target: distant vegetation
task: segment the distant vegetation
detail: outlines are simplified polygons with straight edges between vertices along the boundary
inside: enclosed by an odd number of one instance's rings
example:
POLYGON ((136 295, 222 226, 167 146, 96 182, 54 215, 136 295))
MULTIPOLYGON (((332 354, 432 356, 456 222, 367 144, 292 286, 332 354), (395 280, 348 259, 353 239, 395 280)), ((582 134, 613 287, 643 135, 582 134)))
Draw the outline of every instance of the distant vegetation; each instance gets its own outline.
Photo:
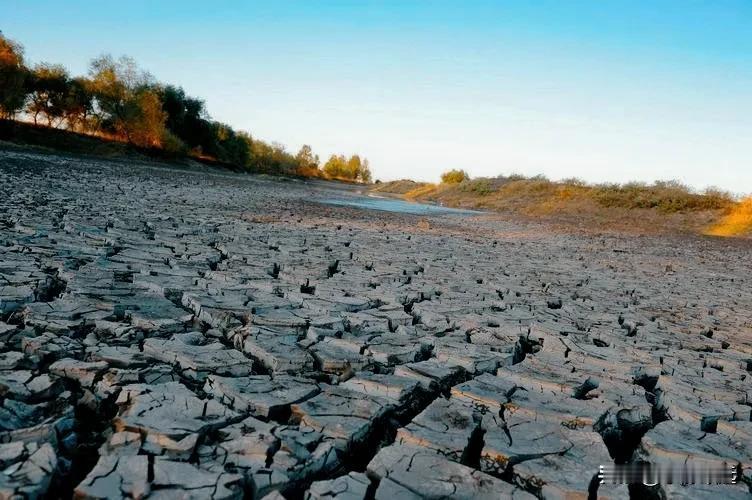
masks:
MULTIPOLYGON (((516 175, 471 179, 463 170, 451 170, 441 175, 442 183, 438 185, 425 183, 416 185, 413 190, 405 193, 409 197, 434 198, 438 200, 455 196, 461 198, 472 200, 480 206, 515 207, 521 202, 538 205, 560 201, 573 200, 591 200, 604 207, 656 209, 668 213, 686 211, 727 209, 735 203, 731 194, 715 189, 708 189, 701 193, 697 193, 676 181, 660 181, 650 184, 633 182, 625 184, 603 184, 593 185, 577 179, 568 179, 560 181, 552 181, 542 176, 526 177, 516 175), (463 193, 471 196, 462 196, 463 193)), ((378 188, 382 191, 386 191, 390 188, 387 183, 378 188)))
POLYGON ((714 224, 707 230, 707 234, 717 236, 734 236, 752 234, 752 197, 742 201, 733 207, 721 220, 714 224))
POLYGON ((402 180, 383 182, 377 181, 375 185, 371 187, 371 191, 389 194, 394 194, 403 195, 427 184, 407 179, 402 179, 402 180))
POLYGON ((450 206, 516 213, 536 217, 553 217, 581 223, 613 227, 622 223, 635 227, 648 227, 653 224, 677 224, 688 230, 717 235, 736 235, 752 233, 752 199, 740 203, 729 193, 714 189, 697 192, 675 181, 647 183, 607 184, 589 184, 577 179, 552 181, 542 176, 528 177, 513 175, 472 179, 462 170, 451 170, 442 175, 440 184, 422 183, 405 180, 382 183, 373 187, 373 191, 396 194, 408 199, 439 203, 450 206))
POLYGON ((114 58, 108 55, 98 57, 91 61, 88 75, 72 77, 62 65, 42 63, 29 67, 25 64, 22 46, 0 34, 0 119, 11 120, 25 119, 39 125, 125 142, 141 148, 158 148, 171 155, 212 159, 251 171, 270 173, 334 178, 351 181, 370 182, 371 174, 367 160, 356 155, 347 158, 341 155, 332 155, 321 170, 319 158, 307 144, 296 154, 289 153, 280 143, 269 143, 253 138, 247 132, 235 130, 230 126, 211 119, 202 100, 188 95, 179 87, 158 82, 148 73, 140 69, 133 59, 126 57, 114 58))
POLYGON ((359 180, 363 182, 371 182, 371 174, 367 158, 362 160, 358 155, 353 155, 348 160, 345 156, 339 155, 332 155, 328 161, 324 165, 323 170, 326 175, 331 178, 349 180, 359 180))
POLYGON ((455 170, 457 169, 444 172, 441 176, 441 182, 444 184, 457 184, 467 180, 469 180, 469 175, 463 170, 455 170))
MULTIPOLYGON (((115 58, 105 55, 92 59, 87 76, 73 76, 61 65, 45 63, 27 66, 21 45, 0 34, 0 107, 1 131, 6 130, 5 124, 15 124, 15 136, 53 148, 108 154, 115 152, 117 144, 128 145, 174 157, 191 156, 199 159, 216 161, 253 172, 327 178, 358 182, 371 182, 369 161, 359 156, 332 155, 323 165, 310 146, 305 145, 294 155, 278 143, 268 143, 254 138, 248 133, 211 119, 201 99, 187 95, 181 87, 158 82, 128 57, 115 58)), ((420 183, 409 180, 378 183, 372 187, 374 191, 453 206, 515 212, 527 215, 596 220, 599 216, 605 224, 614 225, 630 218, 645 226, 658 221, 648 213, 663 214, 662 220, 679 220, 673 215, 691 213, 712 214, 707 217, 692 216, 693 230, 698 230, 698 224, 706 224, 701 231, 715 235, 752 234, 752 199, 740 202, 728 193, 713 189, 696 192, 677 182, 610 184, 591 185, 576 179, 551 181, 542 176, 526 177, 516 175, 471 179, 465 170, 455 169, 441 174, 441 184, 420 183)))

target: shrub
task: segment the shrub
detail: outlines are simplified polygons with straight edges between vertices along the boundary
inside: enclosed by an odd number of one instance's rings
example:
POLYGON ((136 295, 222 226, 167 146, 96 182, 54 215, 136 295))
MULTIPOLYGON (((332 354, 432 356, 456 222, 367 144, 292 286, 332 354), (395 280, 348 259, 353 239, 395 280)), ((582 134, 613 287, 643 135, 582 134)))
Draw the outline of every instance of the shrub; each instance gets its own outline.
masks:
POLYGON ((448 171, 441 174, 441 182, 444 184, 458 184, 462 182, 470 179, 468 174, 463 170, 455 169, 448 171))
POLYGON ((181 156, 188 154, 188 148, 182 140, 174 134, 168 130, 165 130, 162 135, 162 141, 161 141, 164 151, 170 155, 181 156))
POLYGON ((667 213, 695 210, 708 210, 728 208, 734 202, 730 194, 715 190, 710 190, 702 194, 696 193, 686 186, 677 181, 658 181, 651 185, 633 182, 622 185, 612 184, 604 184, 593 187, 592 195, 597 202, 606 207, 633 208, 654 208, 667 213))
POLYGON ((459 187, 462 191, 467 192, 471 192, 481 196, 487 195, 495 192, 494 186, 492 184, 491 180, 486 178, 481 178, 479 179, 471 180, 467 180, 460 183, 459 187))

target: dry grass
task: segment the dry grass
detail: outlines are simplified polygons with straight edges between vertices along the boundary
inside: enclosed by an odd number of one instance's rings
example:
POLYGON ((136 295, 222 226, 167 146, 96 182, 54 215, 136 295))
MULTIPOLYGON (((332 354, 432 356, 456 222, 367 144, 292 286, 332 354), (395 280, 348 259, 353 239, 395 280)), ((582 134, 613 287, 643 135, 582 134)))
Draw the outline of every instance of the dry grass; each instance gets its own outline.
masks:
POLYGON ((373 185, 370 189, 373 192, 377 192, 403 195, 419 187, 426 185, 428 183, 421 183, 410 180, 405 179, 401 180, 379 183, 373 185))
POLYGON ((736 204, 721 220, 707 229, 706 234, 716 236, 747 236, 752 235, 752 196, 736 204))
POLYGON ((702 233, 706 227, 734 208, 737 204, 730 194, 716 190, 696 192, 677 182, 636 183, 591 185, 576 179, 569 179, 555 182, 541 176, 527 178, 517 175, 492 178, 478 178, 455 184, 429 184, 402 180, 378 185, 378 192, 399 194, 410 200, 435 202, 448 206, 512 213, 585 227, 597 228, 626 229, 641 232, 672 231, 702 233))

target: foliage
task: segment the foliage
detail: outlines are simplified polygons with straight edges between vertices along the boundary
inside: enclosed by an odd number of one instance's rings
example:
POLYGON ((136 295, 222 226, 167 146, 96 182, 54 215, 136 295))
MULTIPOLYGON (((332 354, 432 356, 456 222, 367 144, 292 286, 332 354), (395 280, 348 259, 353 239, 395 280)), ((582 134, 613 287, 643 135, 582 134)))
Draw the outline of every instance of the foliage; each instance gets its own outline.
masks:
MULTIPOLYGON (((517 211, 528 214, 557 212, 563 210, 593 212, 600 208, 619 210, 653 210, 666 214, 727 210, 737 206, 731 194, 715 189, 708 189, 702 192, 696 192, 676 181, 659 181, 652 184, 639 183, 591 185, 577 179, 567 179, 560 181, 552 181, 541 175, 530 177, 515 174, 490 178, 479 178, 453 183, 445 182, 439 185, 420 184, 403 181, 387 183, 375 189, 380 192, 401 194, 410 199, 430 201, 471 208, 487 208, 517 211)), ((742 226, 749 212, 737 212, 729 225, 742 226)))
POLYGON ((469 180, 469 175, 463 170, 455 169, 448 171, 441 174, 441 182, 444 184, 458 184, 464 181, 469 180))
POLYGON ((27 73, 28 73, 23 60, 23 48, 17 43, 6 38, 0 33, 0 118, 13 118, 17 111, 23 108, 26 98, 27 91, 26 87, 27 73))
POLYGON ((249 146, 248 142, 250 138, 247 134, 233 130, 230 126, 216 122, 213 123, 215 143, 215 150, 211 153, 218 159, 225 162, 243 167, 249 162, 250 156, 249 146))
POLYGON ((381 182, 378 180, 374 183, 377 185, 370 189, 375 192, 380 192, 394 194, 405 194, 416 189, 428 185, 425 183, 421 183, 407 179, 393 181, 381 182))
POLYGON ((89 90, 89 81, 81 77, 68 80, 63 105, 63 109, 64 119, 69 129, 74 130, 84 131, 97 127, 92 121, 93 107, 94 103, 92 94, 89 90))
POLYGON ((319 157, 313 153, 311 146, 306 144, 301 147, 295 157, 297 164, 297 174, 300 175, 310 177, 316 177, 320 175, 319 164, 320 164, 319 157))
MULTIPOLYGON (((71 78, 64 66, 42 63, 29 70, 24 66, 22 46, 0 34, 0 118, 12 118, 23 108, 36 125, 41 121, 48 126, 92 134, 97 134, 146 148, 161 148, 171 155, 191 154, 205 158, 211 158, 248 170, 260 172, 320 177, 319 158, 307 144, 294 155, 287 151, 283 145, 254 139, 248 134, 211 119, 202 100, 187 95, 182 87, 159 83, 147 72, 141 69, 133 59, 124 56, 116 59, 109 55, 103 55, 91 61, 88 76, 71 78)), ((355 154, 349 158, 333 156, 335 166, 330 162, 330 177, 370 182, 371 176, 368 161, 355 154)))
POLYGON ((145 147, 159 147, 164 133, 167 114, 163 111, 159 96, 153 87, 154 81, 152 76, 139 68, 133 59, 123 56, 116 60, 107 54, 93 60, 90 66, 90 88, 95 101, 95 109, 99 118, 99 122, 105 130, 125 137, 128 142, 145 147))
POLYGON ((182 88, 168 85, 158 87, 157 91, 162 102, 163 111, 167 114, 166 126, 173 134, 179 138, 190 148, 199 148, 203 151, 210 151, 216 148, 215 140, 216 134, 206 114, 204 101, 188 96, 182 88))
POLYGON ((161 103, 157 94, 151 89, 146 88, 138 91, 134 97, 132 111, 128 116, 128 120, 124 124, 127 131, 126 134, 134 144, 146 147, 160 147, 162 138, 165 132, 165 126, 166 114, 162 109, 161 103))
POLYGON ((710 210, 727 208, 732 200, 730 195, 716 190, 700 193, 693 192, 687 187, 676 181, 658 181, 651 185, 633 182, 622 185, 610 184, 599 185, 592 188, 592 195, 596 201, 605 207, 638 208, 654 208, 664 212, 678 212, 690 210, 710 210))
POLYGON ((161 139, 162 147, 169 155, 177 157, 185 155, 188 153, 189 149, 183 141, 168 129, 165 130, 161 139))
POLYGON ((472 192, 478 195, 483 196, 487 195, 494 192, 495 190, 490 180, 485 178, 480 178, 478 179, 468 180, 461 182, 459 188, 466 192, 472 192))
POLYGON ((368 159, 361 159, 359 155, 352 155, 349 159, 342 155, 332 155, 324 165, 323 170, 326 175, 331 178, 363 182, 367 183, 371 181, 371 174, 368 159))
POLYGON ((51 127, 56 120, 59 126, 65 116, 66 98, 68 93, 69 79, 68 72, 63 66, 46 63, 40 63, 33 68, 29 75, 28 87, 31 91, 27 110, 32 117, 36 125, 40 114, 46 118, 47 125, 51 127))

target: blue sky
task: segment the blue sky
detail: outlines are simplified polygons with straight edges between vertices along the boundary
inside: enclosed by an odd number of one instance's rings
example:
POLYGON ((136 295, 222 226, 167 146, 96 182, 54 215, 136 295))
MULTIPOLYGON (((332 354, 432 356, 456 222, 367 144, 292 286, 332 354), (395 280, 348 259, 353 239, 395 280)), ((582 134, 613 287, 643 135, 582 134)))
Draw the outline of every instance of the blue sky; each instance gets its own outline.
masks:
POLYGON ((714 185, 740 193, 752 192, 752 2, 748 0, 677 1, 551 0, 424 2, 399 1, 265 2, 132 1, 126 2, 0 0, 0 30, 24 44, 29 61, 62 62, 75 73, 84 73, 91 58, 102 53, 129 54, 161 81, 180 84, 191 94, 205 98, 211 116, 262 139, 279 141, 293 151, 308 142, 321 155, 357 152, 369 158, 376 179, 408 178, 435 181, 443 170, 462 167, 475 176, 515 173, 544 174, 554 179, 575 176, 591 181, 678 179, 698 188, 714 185))

